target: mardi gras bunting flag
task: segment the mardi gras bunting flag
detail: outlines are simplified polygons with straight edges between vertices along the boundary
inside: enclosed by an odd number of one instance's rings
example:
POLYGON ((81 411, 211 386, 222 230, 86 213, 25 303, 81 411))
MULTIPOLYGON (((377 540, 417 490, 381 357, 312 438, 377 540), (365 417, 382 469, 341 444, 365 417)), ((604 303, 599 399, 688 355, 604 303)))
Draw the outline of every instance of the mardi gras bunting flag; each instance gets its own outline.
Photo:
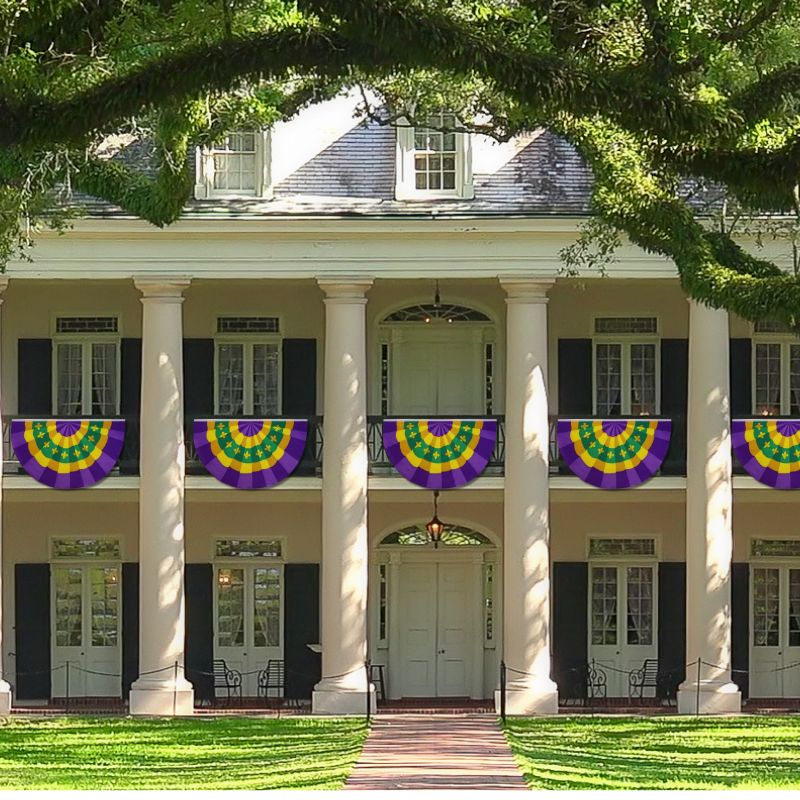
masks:
POLYGON ((221 419, 206 419, 194 421, 193 440, 198 457, 210 474, 222 482, 237 489, 260 489, 276 485, 288 477, 295 469, 302 458, 305 449, 308 427, 307 421, 302 419, 278 420, 256 419, 239 420, 221 419))
POLYGON ((42 484, 58 489, 73 489, 89 487, 107 476, 114 467, 122 451, 125 433, 125 420, 105 420, 76 419, 62 420, 26 420, 20 419, 11 421, 11 444, 22 468, 32 477, 42 484))
POLYGON ((669 446, 671 430, 671 420, 637 419, 593 420, 558 420, 557 439, 560 452, 568 468, 585 482, 603 489, 623 489, 637 486, 652 477, 662 465, 669 446))
POLYGON ((465 485, 480 475, 491 458, 497 435, 497 424, 495 420, 443 420, 390 419, 383 422, 383 443, 388 459, 401 475, 414 484, 431 490, 456 488, 465 485))
POLYGON ((800 488, 800 420, 760 419, 738 419, 731 422, 732 448, 746 472, 758 481, 768 486, 783 490, 800 488))

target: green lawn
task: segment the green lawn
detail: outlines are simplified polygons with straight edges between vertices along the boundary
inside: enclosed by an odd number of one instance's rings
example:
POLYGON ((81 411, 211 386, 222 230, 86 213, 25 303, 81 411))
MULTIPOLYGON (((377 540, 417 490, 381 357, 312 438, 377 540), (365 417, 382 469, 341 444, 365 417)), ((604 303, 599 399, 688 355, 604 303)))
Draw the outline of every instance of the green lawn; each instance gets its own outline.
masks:
POLYGON ((751 788, 800 789, 800 718, 790 717, 683 718, 671 717, 638 718, 624 717, 561 717, 550 719, 509 719, 506 728, 508 738, 531 788, 560 789, 746 789, 751 788))
POLYGON ((322 789, 340 788, 362 747, 366 732, 363 720, 288 718, 283 719, 221 718, 174 720, 135 720, 120 718, 63 717, 48 719, 13 719, 0 723, 0 789, 322 789))

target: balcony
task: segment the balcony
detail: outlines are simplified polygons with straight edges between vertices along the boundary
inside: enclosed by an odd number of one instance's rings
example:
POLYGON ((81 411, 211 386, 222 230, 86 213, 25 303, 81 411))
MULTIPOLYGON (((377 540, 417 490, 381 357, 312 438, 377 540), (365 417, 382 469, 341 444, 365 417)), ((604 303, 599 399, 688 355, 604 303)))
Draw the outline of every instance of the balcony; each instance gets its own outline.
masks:
MULTIPOLYGON (((293 475, 311 477, 321 476, 323 445, 323 416, 309 417, 309 431, 304 456, 293 475)), ((686 415, 672 415, 672 439, 667 457, 659 474, 666 476, 686 476, 686 415)), ((367 440, 370 474, 378 476, 398 475, 387 458, 383 447, 382 426, 384 416, 369 416, 367 420, 367 440)), ((133 476, 139 475, 139 457, 140 425, 138 416, 127 416, 125 444, 117 466, 110 475, 133 476)), ((504 472, 505 448, 505 417, 493 416, 497 423, 497 439, 492 456, 483 474, 487 476, 502 476, 504 472)), ((558 417, 552 416, 549 421, 549 444, 550 474, 555 475, 567 475, 571 474, 562 461, 558 450, 556 433, 558 417)), ((186 474, 191 475, 207 475, 195 452, 192 433, 194 419, 188 419, 185 424, 186 460, 186 474)), ((3 422, 3 473, 11 475, 19 474, 21 469, 10 445, 10 418, 3 422)), ((734 473, 739 474, 743 472, 738 462, 734 459, 734 473)))

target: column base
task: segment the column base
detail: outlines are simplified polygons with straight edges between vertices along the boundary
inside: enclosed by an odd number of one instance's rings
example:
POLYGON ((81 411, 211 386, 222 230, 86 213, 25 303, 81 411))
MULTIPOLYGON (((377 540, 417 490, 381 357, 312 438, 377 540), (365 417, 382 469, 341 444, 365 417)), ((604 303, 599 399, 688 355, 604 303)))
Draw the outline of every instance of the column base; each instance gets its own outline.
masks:
POLYGON ((677 694, 677 713, 687 715, 734 714, 741 713, 741 693, 738 686, 731 682, 709 681, 700 681, 698 694, 698 682, 687 680, 679 686, 677 694))
POLYGON ((0 679, 0 717, 9 715, 11 710, 12 702, 12 693, 10 685, 4 680, 0 679))
POLYGON ((192 684, 180 677, 176 680, 156 681, 138 680, 132 684, 129 699, 129 713, 134 716, 191 716, 194 712, 194 690, 192 684))
MULTIPOLYGON (((333 682, 322 681, 315 686, 312 695, 312 715, 362 716, 366 715, 367 695, 363 687, 357 688, 337 685, 333 682)), ((370 713, 375 713, 377 709, 375 688, 373 684, 369 684, 369 693, 370 713)))
MULTIPOLYGON (((558 687, 550 678, 525 683, 520 681, 508 682, 506 689, 506 714, 512 716, 527 716, 554 715, 558 713, 558 687)), ((495 693, 495 706, 497 714, 501 713, 501 693, 498 689, 495 693)))

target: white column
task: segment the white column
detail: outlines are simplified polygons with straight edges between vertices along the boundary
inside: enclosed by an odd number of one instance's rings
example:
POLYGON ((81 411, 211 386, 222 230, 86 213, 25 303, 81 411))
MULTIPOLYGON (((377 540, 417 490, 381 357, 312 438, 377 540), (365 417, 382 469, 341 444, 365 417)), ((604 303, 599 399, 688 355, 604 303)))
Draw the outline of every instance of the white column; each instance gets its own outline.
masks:
POLYGON ((321 606, 322 680, 315 687, 312 700, 313 714, 364 714, 367 698, 365 692, 370 691, 374 702, 374 688, 368 684, 364 667, 367 651, 368 540, 367 533, 367 489, 368 467, 366 404, 366 293, 372 284, 372 279, 357 278, 321 279, 317 280, 325 295, 325 351, 324 374, 321 606))
POLYGON ((687 443, 687 484, 686 551, 687 573, 686 659, 688 664, 686 678, 678 690, 678 713, 718 713, 738 712, 741 708, 741 694, 731 679, 731 630, 730 591, 732 548, 732 496, 729 385, 729 330, 727 313, 690 301, 687 443), (698 658, 706 663, 701 666, 699 685, 696 664, 698 658))
MULTIPOLYGON (((3 463, 3 449, 0 445, 0 717, 10 714, 12 698, 11 687, 3 678, 3 627, 2 600, 3 596, 2 583, 2 576, 4 567, 3 552, 2 521, 2 485, 3 463)), ((3 295, 8 285, 8 277, 0 277, 0 306, 3 301, 3 295)), ((0 346, 2 343, 2 336, 0 336, 0 346)), ((5 423, 5 418, 0 418, 5 423)))
MULTIPOLYGON (((557 687, 550 677, 549 478, 549 430, 547 388, 547 291, 553 283, 516 278, 501 279, 501 284, 507 294, 507 354, 506 377, 503 581, 503 657, 508 669, 506 709, 508 714, 525 715, 558 713, 557 687)), ((495 698, 499 709, 499 691, 495 698)))
POLYGON ((143 313, 139 515, 140 635, 139 679, 133 684, 130 695, 130 713, 136 715, 189 715, 193 713, 194 690, 184 675, 185 602, 184 589, 184 488, 185 466, 182 359, 183 334, 182 325, 183 292, 189 284, 189 279, 149 278, 136 279, 135 284, 142 294, 143 313))

